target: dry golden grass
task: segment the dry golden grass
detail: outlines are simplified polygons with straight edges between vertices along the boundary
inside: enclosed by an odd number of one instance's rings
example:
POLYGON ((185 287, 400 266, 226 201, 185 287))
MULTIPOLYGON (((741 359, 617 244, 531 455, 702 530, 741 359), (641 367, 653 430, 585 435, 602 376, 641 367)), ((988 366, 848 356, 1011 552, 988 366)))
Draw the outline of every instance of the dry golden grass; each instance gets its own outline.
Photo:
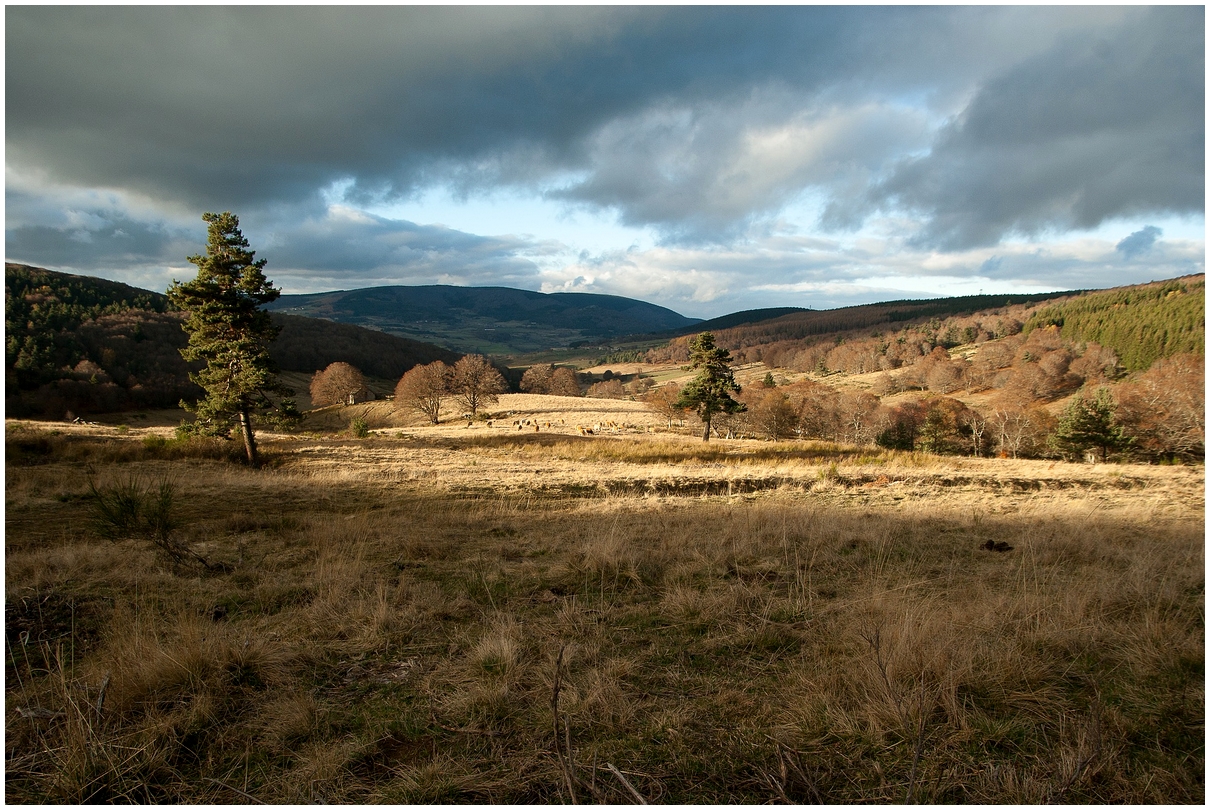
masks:
POLYGON ((1204 797, 1204 469, 936 458, 809 443, 697 442, 675 436, 516 435, 479 429, 402 429, 364 440, 282 436, 266 440, 267 469, 253 471, 219 458, 150 450, 135 430, 13 431, 7 438, 28 443, 6 464, 6 799, 11 802, 480 802, 546 803, 570 800, 633 801, 610 764, 651 802, 1203 803, 1204 797), (162 560, 145 540, 104 541, 97 535, 88 490, 133 474, 177 481, 178 538, 223 567, 211 573, 162 560), (560 653, 559 721, 567 736, 555 741, 552 693, 560 653), (982 548, 991 539, 1014 547, 1000 554, 982 548))

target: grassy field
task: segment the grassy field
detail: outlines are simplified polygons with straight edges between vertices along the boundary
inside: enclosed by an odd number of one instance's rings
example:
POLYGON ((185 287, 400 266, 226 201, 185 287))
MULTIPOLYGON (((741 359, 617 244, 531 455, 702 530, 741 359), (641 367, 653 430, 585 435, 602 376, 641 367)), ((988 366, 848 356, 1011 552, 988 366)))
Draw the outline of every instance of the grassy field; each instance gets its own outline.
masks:
POLYGON ((656 431, 662 421, 631 403, 536 397, 502 400, 492 424, 423 426, 375 404, 331 411, 331 430, 362 413, 377 431, 367 440, 321 432, 265 437, 266 468, 247 470, 224 445, 173 442, 164 428, 7 423, 6 428, 6 801, 634 803, 746 802, 1204 803, 1204 469, 946 458, 817 443, 709 442, 656 431), (120 495, 143 506, 143 519, 119 526, 96 508, 120 495))

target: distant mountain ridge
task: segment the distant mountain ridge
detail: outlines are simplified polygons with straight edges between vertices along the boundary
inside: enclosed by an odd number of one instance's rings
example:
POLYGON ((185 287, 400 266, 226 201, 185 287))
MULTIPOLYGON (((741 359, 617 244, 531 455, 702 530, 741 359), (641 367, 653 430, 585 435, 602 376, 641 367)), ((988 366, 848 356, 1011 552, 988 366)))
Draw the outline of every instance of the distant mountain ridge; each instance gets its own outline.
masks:
POLYGON ((711 331, 732 328, 743 325, 759 323, 789 315, 815 311, 808 308, 798 307, 779 307, 777 308, 764 308, 748 310, 732 313, 696 323, 691 326, 670 331, 659 335, 669 337, 682 336, 703 331, 711 331))
MULTIPOLYGON (((6 262, 6 409, 9 415, 60 418, 68 411, 83 414, 133 409, 175 407, 181 399, 195 399, 202 391, 187 378, 191 368, 179 355, 188 338, 181 328, 182 313, 172 311, 167 296, 111 281, 6 262)), ((460 354, 440 347, 353 325, 274 312, 273 321, 283 329, 269 349, 280 370, 309 374, 337 361, 349 362, 371 376, 393 381, 416 364, 457 361, 460 354)))
POLYGON ((460 287, 443 285, 377 287, 301 295, 284 295, 269 306, 269 310, 354 324, 463 351, 502 354, 542 350, 557 346, 599 345, 628 335, 658 333, 689 327, 700 321, 657 305, 619 296, 584 293, 545 293, 502 287, 460 287))

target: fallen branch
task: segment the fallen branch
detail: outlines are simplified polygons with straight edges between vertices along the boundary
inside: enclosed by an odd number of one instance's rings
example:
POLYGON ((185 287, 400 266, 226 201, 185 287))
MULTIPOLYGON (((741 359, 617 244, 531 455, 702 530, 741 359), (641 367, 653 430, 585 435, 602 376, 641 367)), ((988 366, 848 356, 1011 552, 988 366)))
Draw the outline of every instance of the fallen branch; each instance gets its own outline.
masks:
POLYGON ((610 763, 606 763, 605 768, 616 776, 617 778, 638 803, 644 805, 649 804, 643 797, 617 768, 610 763))

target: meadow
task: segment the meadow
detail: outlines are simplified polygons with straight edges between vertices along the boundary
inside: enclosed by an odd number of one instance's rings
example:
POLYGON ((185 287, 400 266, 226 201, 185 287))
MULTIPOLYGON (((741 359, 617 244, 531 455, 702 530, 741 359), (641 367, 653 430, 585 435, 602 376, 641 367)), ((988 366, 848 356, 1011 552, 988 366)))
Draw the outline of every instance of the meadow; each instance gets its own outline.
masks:
POLYGON ((1204 467, 1088 464, 947 457, 811 442, 710 441, 679 434, 633 402, 532 397, 503 401, 492 424, 423 426, 379 403, 322 413, 302 434, 264 437, 265 468, 248 470, 223 443, 177 442, 166 428, 6 423, 6 799, 10 802, 171 802, 854 803, 1204 803, 1204 467), (123 524, 97 510, 120 495, 141 506, 140 519, 123 524), (335 431, 353 413, 364 414, 374 433, 361 440, 335 431))

